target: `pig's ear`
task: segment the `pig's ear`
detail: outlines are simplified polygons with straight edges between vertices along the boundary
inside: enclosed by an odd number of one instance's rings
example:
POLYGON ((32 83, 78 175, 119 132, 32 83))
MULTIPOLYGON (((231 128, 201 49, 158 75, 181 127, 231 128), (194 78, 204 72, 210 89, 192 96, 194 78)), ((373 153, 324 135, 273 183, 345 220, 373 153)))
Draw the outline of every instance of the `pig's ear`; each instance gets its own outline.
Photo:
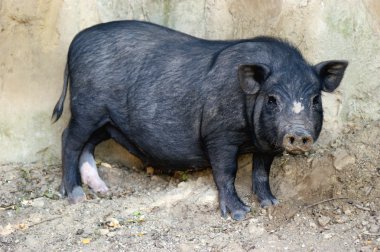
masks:
POLYGON ((269 67, 263 64, 255 64, 253 65, 243 65, 239 66, 238 73, 238 74, 240 85, 244 92, 251 95, 255 94, 259 91, 260 87, 261 84, 267 79, 270 74, 270 70, 269 67))
POLYGON ((348 61, 327 61, 319 63, 315 67, 316 71, 322 81, 322 90, 326 92, 333 92, 339 85, 344 75, 345 70, 348 65, 348 61))

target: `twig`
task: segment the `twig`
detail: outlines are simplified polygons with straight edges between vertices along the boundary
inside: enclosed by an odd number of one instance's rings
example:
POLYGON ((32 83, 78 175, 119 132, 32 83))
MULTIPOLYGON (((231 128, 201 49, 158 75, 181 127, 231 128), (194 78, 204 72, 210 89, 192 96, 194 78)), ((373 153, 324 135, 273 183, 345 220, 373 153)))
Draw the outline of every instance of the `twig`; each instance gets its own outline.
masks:
POLYGON ((373 186, 370 186, 366 192, 366 196, 368 196, 371 192, 373 188, 373 186))
POLYGON ((361 234, 372 236, 380 236, 380 233, 372 233, 364 232, 361 234))
POLYGON ((361 206, 357 204, 353 205, 359 209, 366 211, 371 211, 371 209, 366 207, 361 206))
POLYGON ((39 222, 33 223, 28 226, 28 228, 38 225, 51 221, 57 219, 62 218, 62 215, 58 216, 57 216, 47 219, 43 220, 39 222))
POLYGON ((339 197, 337 198, 332 198, 320 201, 316 203, 306 206, 301 209, 301 211, 305 210, 309 208, 311 208, 320 204, 321 204, 332 201, 337 200, 341 200, 350 199, 347 197, 339 197))
POLYGON ((0 207, 0 211, 7 210, 14 208, 17 204, 10 204, 12 205, 2 206, 0 207))

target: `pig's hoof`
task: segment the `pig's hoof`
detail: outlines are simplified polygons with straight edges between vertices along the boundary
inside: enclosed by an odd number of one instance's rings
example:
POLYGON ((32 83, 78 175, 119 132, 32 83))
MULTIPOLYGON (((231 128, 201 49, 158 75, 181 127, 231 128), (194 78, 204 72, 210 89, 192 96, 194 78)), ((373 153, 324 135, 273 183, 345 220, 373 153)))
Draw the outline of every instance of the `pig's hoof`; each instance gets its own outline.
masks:
POLYGON ((224 207, 224 205, 221 209, 221 213, 223 218, 226 218, 227 216, 227 208, 231 214, 231 218, 238 221, 244 219, 247 213, 251 211, 251 208, 240 202, 239 206, 234 206, 234 208, 230 207, 224 207))
POLYGON ((246 216, 247 213, 251 211, 251 209, 249 207, 245 206, 244 209, 232 211, 231 214, 232 219, 237 220, 237 221, 244 220, 246 216))
POLYGON ((279 202, 276 198, 272 197, 267 199, 261 200, 260 205, 263 208, 265 208, 273 205, 274 206, 279 204, 279 202))
POLYGON ((59 188, 59 192, 61 196, 61 198, 65 196, 66 196, 66 191, 64 186, 62 182, 59 188))
POLYGON ((95 181, 91 181, 94 183, 89 183, 88 185, 95 193, 99 193, 103 194, 107 193, 109 189, 108 188, 104 182, 104 181, 99 178, 99 179, 95 181))
POLYGON ((71 193, 68 193, 68 200, 70 204, 75 204, 83 201, 86 200, 86 196, 81 186, 75 186, 71 193))

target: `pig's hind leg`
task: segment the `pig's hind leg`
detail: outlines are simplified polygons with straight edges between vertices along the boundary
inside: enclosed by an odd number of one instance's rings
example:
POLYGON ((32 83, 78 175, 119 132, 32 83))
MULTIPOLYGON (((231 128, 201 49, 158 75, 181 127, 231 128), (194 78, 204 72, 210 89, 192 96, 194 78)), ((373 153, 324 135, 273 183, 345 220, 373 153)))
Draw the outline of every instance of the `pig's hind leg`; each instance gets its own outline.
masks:
POLYGON ((95 132, 90 139, 84 148, 80 157, 79 164, 82 183, 87 184, 94 192, 99 193, 104 193, 108 191, 108 188, 104 181, 100 178, 94 157, 94 152, 96 145, 103 141, 107 140, 111 138, 121 145, 133 154, 141 158, 143 157, 142 153, 138 149, 133 146, 127 138, 120 130, 113 126, 108 124, 103 127, 95 132))
POLYGON ((86 199, 86 196, 81 186, 82 184, 79 168, 79 160, 83 150, 91 136, 93 132, 95 132, 97 127, 95 123, 93 124, 88 121, 83 121, 75 119, 72 117, 67 128, 64 131, 62 137, 62 159, 63 165, 62 182, 60 190, 63 195, 67 194, 70 203, 77 203, 82 201, 86 199))

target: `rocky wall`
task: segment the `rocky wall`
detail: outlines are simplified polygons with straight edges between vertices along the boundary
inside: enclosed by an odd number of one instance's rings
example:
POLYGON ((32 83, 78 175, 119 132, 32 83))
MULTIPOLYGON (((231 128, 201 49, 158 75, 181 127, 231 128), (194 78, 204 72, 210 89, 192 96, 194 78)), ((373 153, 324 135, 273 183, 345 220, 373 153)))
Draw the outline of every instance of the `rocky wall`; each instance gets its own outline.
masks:
MULTIPOLYGON (((351 61, 341 87, 335 93, 323 96, 326 118, 320 143, 325 144, 339 134, 346 123, 354 123, 358 121, 380 119, 380 45, 379 41, 380 29, 380 2, 375 0, 350 0, 344 1, 330 0, 177 0, 46 0, 1 0, 0 5, 0 163, 19 162, 60 162, 60 135, 66 124, 69 117, 68 103, 62 120, 55 124, 50 121, 52 110, 61 92, 64 66, 69 43, 77 32, 91 25, 112 20, 127 19, 145 20, 160 24, 200 37, 210 39, 224 39, 245 38, 260 35, 270 35, 284 38, 294 43, 311 63, 332 59, 345 59, 351 61)), ((100 151, 103 156, 113 159, 121 159, 132 165, 139 163, 114 143, 109 142, 101 145, 100 151)))

